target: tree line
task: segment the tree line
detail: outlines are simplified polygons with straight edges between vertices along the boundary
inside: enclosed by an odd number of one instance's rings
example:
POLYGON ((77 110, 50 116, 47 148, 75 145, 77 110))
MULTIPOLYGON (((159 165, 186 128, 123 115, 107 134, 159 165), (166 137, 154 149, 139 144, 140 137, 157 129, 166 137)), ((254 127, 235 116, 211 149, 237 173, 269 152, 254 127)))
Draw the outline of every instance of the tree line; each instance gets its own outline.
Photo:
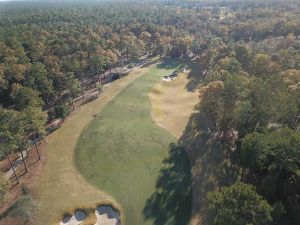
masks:
POLYGON ((231 42, 225 43, 220 41, 215 45, 218 50, 213 52, 207 71, 203 73, 204 81, 200 90, 200 97, 199 110, 202 119, 198 121, 197 129, 211 137, 216 142, 223 144, 223 150, 229 157, 231 166, 235 167, 239 182, 218 191, 210 192, 207 197, 210 220, 210 224, 295 224, 299 221, 300 203, 299 199, 300 181, 299 177, 300 161, 300 89, 299 50, 300 38, 293 33, 279 37, 275 35, 263 40, 231 42))
MULTIPOLYGON (((254 53, 238 43, 226 57, 220 59, 205 77, 206 82, 204 87, 200 90, 201 101, 199 107, 200 112, 205 119, 198 122, 201 130, 215 137, 217 141, 224 142, 224 151, 228 151, 231 156, 231 163, 238 166, 241 179, 245 182, 255 185, 260 194, 274 207, 275 221, 285 214, 294 221, 298 221, 299 209, 299 180, 300 141, 299 124, 300 114, 299 93, 300 71, 295 68, 284 69, 281 63, 272 60, 271 56, 265 53, 254 53), (249 57, 243 66, 244 56, 249 57)), ((212 202, 216 201, 217 196, 211 195, 212 202)), ((254 211, 250 223, 255 218, 254 214, 259 212, 254 211)), ((253 224, 265 224, 266 221, 261 221, 253 224)), ((231 224, 241 224, 239 221, 231 224)))

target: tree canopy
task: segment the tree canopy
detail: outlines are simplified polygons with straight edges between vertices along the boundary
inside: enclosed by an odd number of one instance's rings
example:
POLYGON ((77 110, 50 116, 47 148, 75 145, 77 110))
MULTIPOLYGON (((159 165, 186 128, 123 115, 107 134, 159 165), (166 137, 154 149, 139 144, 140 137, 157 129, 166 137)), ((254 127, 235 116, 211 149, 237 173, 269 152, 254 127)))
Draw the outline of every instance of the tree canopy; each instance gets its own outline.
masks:
POLYGON ((220 191, 209 192, 207 197, 208 203, 208 208, 210 215, 210 224, 215 225, 224 225, 228 224, 235 225, 245 225, 249 224, 258 225, 264 225, 269 224, 272 220, 271 214, 272 208, 263 198, 263 197, 257 194, 254 186, 242 183, 243 182, 238 182, 230 186, 222 188, 220 191))

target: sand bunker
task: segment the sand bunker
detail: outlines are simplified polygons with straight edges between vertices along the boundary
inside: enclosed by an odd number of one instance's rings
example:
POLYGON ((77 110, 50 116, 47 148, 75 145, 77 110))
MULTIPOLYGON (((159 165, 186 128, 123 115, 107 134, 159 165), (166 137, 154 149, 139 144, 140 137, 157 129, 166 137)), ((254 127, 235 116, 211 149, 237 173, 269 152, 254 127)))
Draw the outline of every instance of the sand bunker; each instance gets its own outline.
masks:
POLYGON ((174 80, 178 77, 178 73, 174 72, 170 75, 167 75, 162 77, 161 79, 164 81, 170 81, 174 80))
POLYGON ((172 79, 168 76, 163 76, 162 79, 164 81, 171 81, 172 79))
MULTIPOLYGON (((95 214, 98 221, 94 224, 96 225, 120 225, 120 216, 119 212, 114 209, 110 206, 102 205, 104 206, 100 206, 95 210, 95 214)), ((76 210, 74 214, 75 215, 70 216, 70 215, 65 216, 61 222, 60 221, 60 225, 78 225, 82 223, 87 217, 87 213, 81 210, 76 210)))
POLYGON ((87 217, 87 213, 81 210, 76 210, 73 216, 65 216, 61 222, 60 221, 60 225, 78 225, 83 222, 86 218, 87 217))
POLYGON ((110 206, 99 206, 95 212, 96 218, 97 216, 97 221, 95 225, 120 225, 120 214, 110 206))

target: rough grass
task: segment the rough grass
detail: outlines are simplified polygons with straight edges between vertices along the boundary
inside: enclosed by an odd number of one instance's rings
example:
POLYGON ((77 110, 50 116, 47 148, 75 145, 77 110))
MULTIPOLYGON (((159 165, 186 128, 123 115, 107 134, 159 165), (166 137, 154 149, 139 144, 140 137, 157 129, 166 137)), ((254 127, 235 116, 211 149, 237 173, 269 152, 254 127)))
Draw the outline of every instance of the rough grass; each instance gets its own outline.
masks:
POLYGON ((47 156, 47 162, 39 179, 39 203, 40 209, 34 224, 50 224, 54 221, 58 220, 64 213, 72 209, 98 204, 102 202, 107 203, 112 202, 115 206, 119 207, 118 203, 106 193, 88 184, 80 175, 74 165, 73 156, 77 140, 81 132, 89 123, 93 119, 95 114, 102 110, 104 106, 116 96, 125 87, 135 79, 149 70, 149 68, 136 69, 126 77, 116 81, 111 85, 107 87, 98 99, 81 107, 67 119, 63 126, 48 137, 47 156))
POLYGON ((172 133, 178 138, 182 135, 185 128, 196 104, 199 102, 199 97, 198 91, 188 91, 186 87, 189 81, 187 78, 188 74, 184 73, 180 74, 178 78, 172 81, 166 82, 167 81, 162 81, 155 85, 151 91, 149 95, 152 105, 152 117, 155 122, 160 126, 166 129, 172 133))
POLYGON ((119 95, 105 107, 82 133, 77 144, 75 158, 76 165, 81 173, 89 183, 113 196, 121 205, 125 213, 125 220, 127 225, 168 224, 168 221, 173 221, 169 224, 179 224, 174 222, 174 218, 181 218, 180 225, 185 225, 189 218, 189 199, 181 201, 182 190, 185 190, 188 196, 189 191, 185 188, 190 186, 189 177, 180 172, 190 172, 189 166, 185 160, 182 164, 174 162, 185 158, 169 156, 170 159, 164 162, 163 159, 167 158, 168 154, 179 154, 174 149, 169 151, 170 143, 176 142, 176 138, 164 129, 157 126, 153 121, 151 117, 151 104, 148 95, 154 84, 158 82, 161 76, 166 75, 171 72, 164 69, 152 68, 149 73, 139 78, 124 89, 120 95, 119 95), (186 211, 178 211, 173 209, 180 209, 181 202, 186 211), (187 180, 183 184, 181 180, 187 180), (159 215, 155 213, 158 209, 159 215), (165 197, 164 201, 160 200, 165 197))

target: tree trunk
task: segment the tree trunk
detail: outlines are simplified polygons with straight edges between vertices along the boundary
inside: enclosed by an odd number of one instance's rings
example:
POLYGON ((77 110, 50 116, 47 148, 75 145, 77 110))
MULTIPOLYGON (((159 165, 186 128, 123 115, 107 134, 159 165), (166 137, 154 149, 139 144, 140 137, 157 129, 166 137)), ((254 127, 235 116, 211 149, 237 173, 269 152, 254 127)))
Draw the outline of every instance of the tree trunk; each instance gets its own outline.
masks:
POLYGON ((293 128, 296 129, 297 129, 298 122, 298 118, 300 115, 300 111, 298 111, 294 120, 293 124, 293 128))
POLYGON ((41 158, 39 152, 38 147, 36 143, 37 137, 37 130, 35 133, 35 138, 34 143, 36 151, 38 156, 38 160, 42 159, 41 158))
POLYGON ((46 99, 46 104, 48 108, 48 111, 50 109, 49 100, 47 96, 46 99))
POLYGON ((74 101, 72 98, 72 104, 73 112, 75 110, 74 101))
POLYGON ((50 109, 49 101, 48 96, 47 96, 44 94, 42 94, 42 95, 45 100, 45 105, 48 110, 50 109))
POLYGON ((21 150, 22 161, 25 168, 25 172, 27 173, 28 171, 27 166, 25 162, 24 156, 23 155, 23 151, 21 150))
POLYGON ((19 182, 19 180, 14 168, 11 160, 9 156, 9 154, 7 154, 7 157, 9 161, 11 167, 13 171, 15 177, 17 181, 18 184, 19 182))

